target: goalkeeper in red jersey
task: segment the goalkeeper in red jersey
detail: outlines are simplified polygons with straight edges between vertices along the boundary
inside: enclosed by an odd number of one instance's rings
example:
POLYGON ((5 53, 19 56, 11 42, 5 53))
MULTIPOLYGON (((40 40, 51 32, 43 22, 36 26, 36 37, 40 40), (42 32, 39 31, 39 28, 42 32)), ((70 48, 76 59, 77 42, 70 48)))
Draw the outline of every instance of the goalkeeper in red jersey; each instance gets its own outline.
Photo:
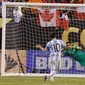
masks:
POLYGON ((85 67, 85 53, 81 51, 83 49, 79 47, 72 47, 70 42, 67 42, 66 45, 66 51, 64 52, 64 56, 69 56, 76 60, 77 61, 81 64, 81 66, 85 67))

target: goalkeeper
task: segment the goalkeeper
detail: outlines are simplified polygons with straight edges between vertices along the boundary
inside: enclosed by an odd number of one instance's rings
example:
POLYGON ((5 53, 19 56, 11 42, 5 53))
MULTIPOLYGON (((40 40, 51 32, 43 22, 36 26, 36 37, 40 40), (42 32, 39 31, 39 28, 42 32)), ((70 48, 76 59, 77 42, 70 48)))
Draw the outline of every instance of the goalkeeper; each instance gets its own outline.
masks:
POLYGON ((71 57, 77 61, 81 64, 81 66, 85 67, 85 53, 81 51, 82 49, 83 48, 76 47, 72 47, 70 42, 67 42, 66 45, 66 51, 64 52, 64 56, 70 56, 71 57))

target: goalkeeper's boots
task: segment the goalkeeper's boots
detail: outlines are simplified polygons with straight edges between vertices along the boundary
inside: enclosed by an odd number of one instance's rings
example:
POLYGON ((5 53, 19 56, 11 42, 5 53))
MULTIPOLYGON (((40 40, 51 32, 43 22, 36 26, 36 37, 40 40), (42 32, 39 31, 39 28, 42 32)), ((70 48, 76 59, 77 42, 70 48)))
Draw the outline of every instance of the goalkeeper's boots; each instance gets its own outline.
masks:
POLYGON ((45 82, 47 80, 47 76, 45 76, 44 79, 45 82))

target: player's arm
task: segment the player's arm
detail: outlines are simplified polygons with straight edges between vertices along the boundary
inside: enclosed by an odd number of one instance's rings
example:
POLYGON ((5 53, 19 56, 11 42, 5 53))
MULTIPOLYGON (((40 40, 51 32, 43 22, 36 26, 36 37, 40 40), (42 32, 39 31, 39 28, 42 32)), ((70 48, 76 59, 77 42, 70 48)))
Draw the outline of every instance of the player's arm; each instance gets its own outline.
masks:
POLYGON ((65 47, 63 47, 62 50, 61 57, 68 56, 67 48, 65 47))
POLYGON ((66 48, 66 44, 61 40, 60 41, 62 48, 66 48))
POLYGON ((41 49, 43 51, 45 51, 48 50, 40 45, 37 45, 34 47, 41 49))

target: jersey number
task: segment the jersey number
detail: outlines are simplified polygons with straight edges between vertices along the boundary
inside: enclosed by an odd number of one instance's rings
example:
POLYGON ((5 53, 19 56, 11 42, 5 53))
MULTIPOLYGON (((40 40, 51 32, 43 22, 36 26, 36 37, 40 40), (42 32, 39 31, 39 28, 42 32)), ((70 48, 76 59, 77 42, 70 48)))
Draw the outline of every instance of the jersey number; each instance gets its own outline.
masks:
POLYGON ((60 44, 58 43, 54 44, 52 46, 54 52, 59 52, 60 50, 60 44))

